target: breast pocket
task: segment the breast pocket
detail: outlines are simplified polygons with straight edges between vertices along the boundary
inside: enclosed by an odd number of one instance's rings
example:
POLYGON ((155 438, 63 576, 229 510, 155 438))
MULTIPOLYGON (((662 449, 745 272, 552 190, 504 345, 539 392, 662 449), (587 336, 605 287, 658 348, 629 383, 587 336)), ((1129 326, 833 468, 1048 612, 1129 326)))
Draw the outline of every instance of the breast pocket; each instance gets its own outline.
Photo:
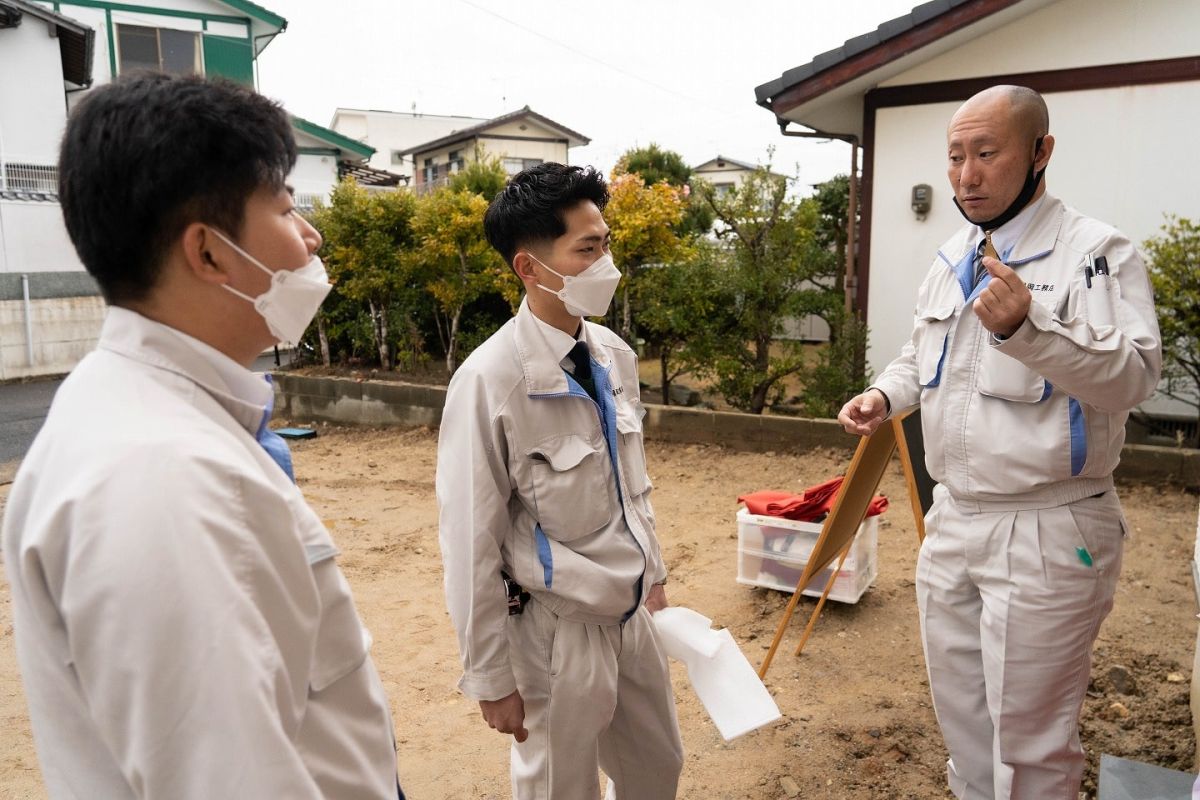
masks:
POLYGON ((617 428, 621 440, 620 453, 622 467, 627 488, 631 496, 636 497, 645 493, 652 487, 647 471, 644 449, 644 436, 641 417, 642 409, 640 404, 625 403, 618 406, 616 417, 617 428))
POLYGON ((936 307, 917 309, 913 337, 913 343, 916 353, 919 383, 924 388, 931 388, 940 385, 948 344, 948 336, 956 307, 950 304, 936 307))
POLYGON ((588 438, 575 434, 566 434, 545 439, 529 449, 527 456, 531 462, 533 491, 537 520, 548 537, 563 543, 592 533, 608 524, 612 513, 607 485, 611 471, 608 461, 607 448, 599 438, 588 438))
POLYGON ((1047 387, 1046 381, 1038 374, 1016 359, 1005 354, 996 347, 986 345, 981 358, 978 391, 984 395, 1014 402, 1034 403, 1039 402, 1044 398, 1047 387))
POLYGON ((357 614, 348 585, 334 558, 336 551, 332 546, 308 545, 306 549, 315 583, 321 600, 321 614, 309 683, 311 692, 320 693, 359 668, 366 660, 369 649, 369 638, 357 614))

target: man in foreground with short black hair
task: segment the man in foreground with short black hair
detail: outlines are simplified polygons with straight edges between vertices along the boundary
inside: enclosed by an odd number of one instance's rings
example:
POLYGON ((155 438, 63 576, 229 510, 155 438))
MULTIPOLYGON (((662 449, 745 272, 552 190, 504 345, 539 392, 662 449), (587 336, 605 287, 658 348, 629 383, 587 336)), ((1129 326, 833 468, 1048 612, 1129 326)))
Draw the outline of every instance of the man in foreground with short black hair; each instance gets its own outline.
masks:
POLYGON ((463 661, 462 692, 479 702, 484 719, 496 730, 512 735, 511 776, 516 800, 593 800, 599 796, 597 766, 613 781, 617 800, 674 799, 683 759, 669 674, 650 614, 666 606, 665 571, 655 533, 643 447, 637 357, 611 330, 582 318, 605 315, 621 275, 609 256, 608 228, 601 215, 609 196, 603 178, 593 170, 548 163, 517 174, 491 204, 484 219, 487 237, 521 280, 527 293, 517 314, 463 363, 451 381, 441 424, 437 476, 446 594, 463 661))
POLYGON ((83 262, 110 304, 97 347, 64 381, 11 489, 3 526, 4 561, 12 591, 15 642, 46 787, 51 798, 283 799, 400 800, 389 707, 345 579, 335 562, 336 547, 294 483, 287 445, 267 427, 274 399, 270 384, 247 367, 277 340, 297 341, 330 288, 317 252, 322 238, 296 211, 285 180, 297 158, 289 118, 282 108, 247 88, 224 82, 146 74, 94 89, 69 118, 60 158, 60 193, 67 229, 83 262))

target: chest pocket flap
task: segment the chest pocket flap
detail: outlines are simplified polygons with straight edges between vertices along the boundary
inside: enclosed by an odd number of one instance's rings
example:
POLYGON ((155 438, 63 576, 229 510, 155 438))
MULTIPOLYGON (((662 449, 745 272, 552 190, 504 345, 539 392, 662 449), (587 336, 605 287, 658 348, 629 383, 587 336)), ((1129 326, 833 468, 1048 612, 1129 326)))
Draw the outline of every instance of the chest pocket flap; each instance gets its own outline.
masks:
POLYGON ((952 323, 956 307, 952 303, 931 307, 917 307, 913 338, 917 361, 919 384, 926 389, 939 386, 948 344, 948 333, 952 323))
POLYGON ((598 439, 594 441, 576 434, 565 434, 544 439, 529 449, 528 456, 532 463, 532 485, 537 518, 546 536, 559 541, 568 541, 591 533, 608 524, 611 517, 607 484, 610 473, 605 445, 598 439))

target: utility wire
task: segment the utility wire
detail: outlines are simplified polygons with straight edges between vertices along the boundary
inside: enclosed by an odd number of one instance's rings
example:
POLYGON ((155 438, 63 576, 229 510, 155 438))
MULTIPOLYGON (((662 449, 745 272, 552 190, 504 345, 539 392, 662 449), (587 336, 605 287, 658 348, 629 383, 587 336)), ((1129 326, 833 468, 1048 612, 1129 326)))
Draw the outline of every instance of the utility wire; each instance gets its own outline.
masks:
POLYGON ((705 101, 696 98, 682 93, 618 66, 608 62, 568 44, 468 0, 457 0, 462 4, 489 15, 541 39, 632 79, 646 84, 661 91, 696 104, 707 105, 705 101))

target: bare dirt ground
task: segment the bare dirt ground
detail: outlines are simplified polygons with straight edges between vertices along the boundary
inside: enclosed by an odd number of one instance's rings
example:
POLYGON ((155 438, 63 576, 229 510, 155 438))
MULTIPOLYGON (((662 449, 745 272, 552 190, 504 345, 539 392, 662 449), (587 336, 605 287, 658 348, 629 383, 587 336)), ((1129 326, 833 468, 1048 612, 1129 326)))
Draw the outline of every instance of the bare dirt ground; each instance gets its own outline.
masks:
MULTIPOLYGON (((787 797, 886 800, 945 798, 944 749, 930 704, 919 640, 913 583, 916 537, 899 467, 894 464, 881 489, 895 501, 880 522, 878 579, 857 605, 829 604, 800 659, 791 655, 815 601, 804 599, 766 680, 784 715, 783 721, 726 745, 706 717, 678 664, 672 667, 687 758, 680 798, 754 799, 787 797)), ((486 728, 475 704, 458 695, 456 642, 444 608, 433 483, 437 434, 428 430, 321 429, 319 438, 293 445, 299 481, 344 551, 340 560, 375 642, 373 653, 392 703, 397 728, 399 772, 412 800, 508 798, 506 738, 486 728)), ((1188 704, 1188 684, 1197 626, 1189 568, 1198 498, 1176 490, 1139 486, 1121 490, 1135 537, 1128 545, 1115 609, 1101 632, 1082 727, 1090 767, 1084 787, 1092 798, 1101 752, 1190 771, 1195 747, 1188 704)), ((759 665, 783 610, 786 594, 736 584, 736 496, 749 490, 802 488, 844 471, 848 458, 825 452, 745 454, 714 447, 649 443, 648 453, 661 541, 671 573, 669 600, 694 608, 730 630, 754 665, 759 665)), ((0 798, 44 798, 16 666, 7 586, 0 580, 0 798)), ((10 487, 0 485, 0 511, 10 487)))

